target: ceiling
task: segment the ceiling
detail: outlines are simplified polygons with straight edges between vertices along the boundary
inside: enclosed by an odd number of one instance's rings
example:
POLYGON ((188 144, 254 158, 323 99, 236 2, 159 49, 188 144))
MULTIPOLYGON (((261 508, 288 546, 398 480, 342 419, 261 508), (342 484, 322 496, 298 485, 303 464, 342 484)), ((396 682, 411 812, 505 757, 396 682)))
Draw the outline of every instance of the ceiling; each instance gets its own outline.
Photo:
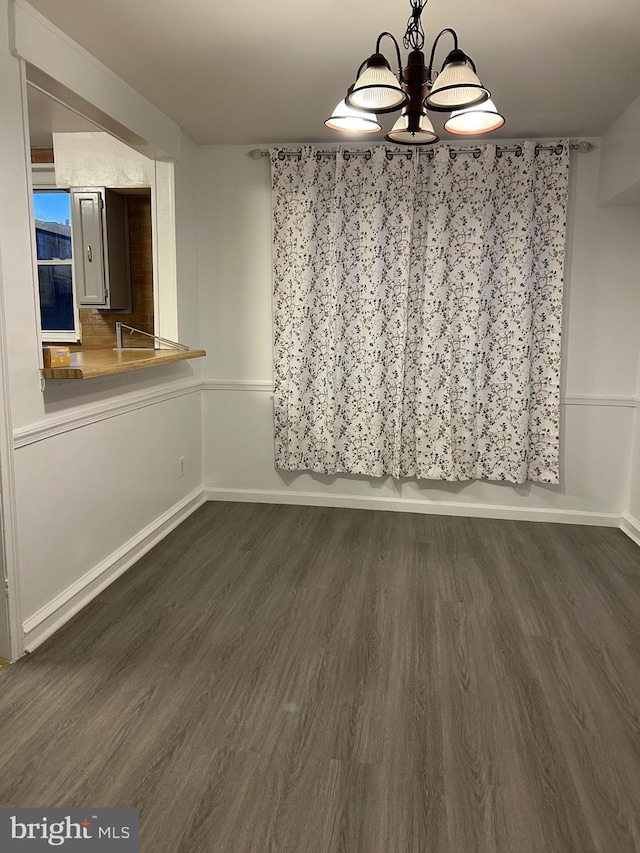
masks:
POLYGON ((30 146, 37 148, 51 148, 53 143, 52 132, 73 132, 100 131, 98 127, 92 123, 28 84, 27 89, 27 97, 29 124, 30 146))
MULTIPOLYGON (((352 81, 359 63, 374 51, 377 33, 389 29, 401 41, 410 11, 409 0, 277 0, 259 5, 255 0, 233 3, 213 0, 30 0, 32 5, 166 113, 197 143, 243 143, 343 141, 345 136, 325 129, 323 123, 352 81)), ((428 50, 437 31, 448 25, 458 31, 461 48, 475 60, 481 78, 507 120, 498 137, 598 136, 640 93, 640 2, 636 0, 606 0, 590 3, 579 0, 431 0, 423 14, 428 50)), ((440 64, 450 46, 445 38, 438 54, 440 64)), ((393 122, 396 114, 382 118, 385 131, 393 122)))

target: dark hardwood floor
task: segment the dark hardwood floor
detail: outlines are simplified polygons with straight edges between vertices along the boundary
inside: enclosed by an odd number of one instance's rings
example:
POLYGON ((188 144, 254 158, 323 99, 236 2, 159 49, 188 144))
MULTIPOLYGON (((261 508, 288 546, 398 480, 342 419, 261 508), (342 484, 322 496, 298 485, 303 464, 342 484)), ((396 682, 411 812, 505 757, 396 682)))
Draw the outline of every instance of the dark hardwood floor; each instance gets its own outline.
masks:
POLYGON ((158 853, 619 853, 640 849, 640 550, 620 532, 611 529, 307 507, 211 503, 202 508, 35 653, 0 672, 0 806, 139 806, 142 852, 158 853))

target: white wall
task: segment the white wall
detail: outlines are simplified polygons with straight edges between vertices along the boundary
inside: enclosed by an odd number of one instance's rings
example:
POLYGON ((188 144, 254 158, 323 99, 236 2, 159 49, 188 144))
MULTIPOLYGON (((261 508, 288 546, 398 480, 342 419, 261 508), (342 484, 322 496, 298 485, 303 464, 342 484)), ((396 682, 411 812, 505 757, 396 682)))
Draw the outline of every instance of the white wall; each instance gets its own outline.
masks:
MULTIPOLYGON (((634 230, 630 238, 636 241, 640 240, 640 231, 637 227, 637 217, 640 210, 640 97, 637 97, 607 130, 602 140, 602 151, 598 198, 601 203, 610 206, 621 206, 620 215, 628 216, 634 230), (635 211, 629 207, 625 211, 624 206, 636 205, 635 211)), ((630 333, 629 345, 635 347, 635 355, 629 352, 629 366, 637 364, 637 378, 634 419, 630 447, 628 490, 623 515, 622 528, 640 544, 640 313, 637 309, 629 314, 633 329, 625 329, 625 333, 630 333)), ((636 267, 633 285, 636 292, 640 292, 640 273, 636 267)))
POLYGON ((19 525, 23 616, 35 628, 48 616, 47 605, 58 596, 63 596, 60 604, 66 606, 73 601, 76 590, 74 585, 172 507, 199 489, 201 478, 200 451, 200 395, 198 391, 90 424, 80 429, 64 432, 22 447, 16 452, 16 476, 19 525), (178 479, 178 458, 185 457, 185 477, 178 479))
POLYGON ((640 205, 640 97, 639 95, 607 130, 602 139, 602 155, 598 197, 601 204, 608 205, 640 205))
MULTIPOLYGON (((0 251, 6 328, 5 353, 8 365, 10 418, 17 445, 11 460, 16 475, 10 484, 17 513, 17 557, 19 568, 18 617, 27 634, 26 643, 32 646, 70 613, 112 572, 121 570, 130 546, 141 550, 171 523, 172 513, 191 510, 200 491, 202 470, 199 362, 193 361, 81 382, 49 382, 42 393, 39 370, 40 349, 34 295, 28 192, 28 162, 20 61, 9 53, 8 0, 0 0, 0 187, 0 251), (185 456, 185 477, 178 479, 178 457, 185 456)), ((175 168, 177 279, 177 322, 181 339, 193 347, 199 345, 195 186, 196 176, 195 148, 184 136, 180 141, 180 159, 175 168)), ((102 74, 100 98, 125 112, 138 102, 114 75, 102 74)), ((160 126, 165 137, 173 125, 151 108, 148 138, 153 145, 154 128, 160 126)), ((144 128, 143 113, 137 111, 137 134, 144 128)), ((90 91, 83 76, 83 97, 90 91)), ((73 62, 83 59, 80 51, 73 62)))
POLYGON ((635 274, 640 262, 640 209, 596 208, 599 152, 572 155, 566 281, 564 396, 562 427, 563 469, 561 486, 518 486, 481 482, 461 484, 384 480, 344 476, 333 477, 277 472, 273 466, 272 403, 267 389, 272 377, 271 332, 271 239, 269 162, 265 159, 254 161, 247 156, 249 146, 207 146, 199 151, 199 243, 204 248, 200 272, 201 342, 209 353, 205 366, 204 422, 205 482, 211 496, 247 499, 334 503, 352 503, 399 508, 506 515, 613 523, 623 508, 633 416, 637 355, 636 320, 640 296, 635 274), (267 386, 250 391, 241 384, 262 382, 267 386), (226 383, 236 384, 238 390, 221 387, 226 383))
MULTIPOLYGON (((603 140, 603 152, 599 188, 599 198, 603 204, 621 206, 620 213, 629 215, 630 221, 637 222, 637 215, 640 210, 640 97, 630 106, 608 130, 603 140), (635 205, 635 209, 630 207, 624 205, 635 205)), ((640 546, 640 361, 638 361, 637 383, 628 461, 628 477, 626 495, 623 508, 621 527, 640 546)), ((633 322, 629 343, 635 345, 636 359, 640 350, 640 311, 631 311, 629 317, 633 322)), ((640 293, 640 273, 636 267, 634 284, 636 291, 640 293)), ((636 226, 631 239, 640 240, 640 230, 636 226)), ((633 353, 629 354, 629 365, 634 363, 633 353)))

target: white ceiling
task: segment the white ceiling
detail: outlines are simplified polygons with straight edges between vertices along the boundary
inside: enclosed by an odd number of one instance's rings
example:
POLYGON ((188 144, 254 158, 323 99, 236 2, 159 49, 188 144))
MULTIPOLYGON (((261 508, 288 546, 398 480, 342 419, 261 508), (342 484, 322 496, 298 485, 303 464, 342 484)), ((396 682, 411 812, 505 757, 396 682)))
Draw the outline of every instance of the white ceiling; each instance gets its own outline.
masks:
POLYGON ((98 127, 92 123, 28 84, 27 89, 27 97, 30 141, 31 147, 51 147, 53 143, 52 132, 69 132, 100 131, 98 127))
MULTIPOLYGON (((323 122, 353 80, 359 63, 373 52, 378 33, 389 29, 401 41, 410 9, 408 0, 278 0, 267 3, 199 0, 30 0, 31 4, 171 117, 198 143, 252 143, 345 140, 343 135, 324 129, 323 122)), ((458 30, 461 48, 475 60, 481 78, 508 121, 499 134, 502 138, 599 135, 640 92, 640 0, 526 0, 431 0, 423 15, 428 50, 435 34, 446 25, 458 30)), ((445 39, 438 55, 442 60, 450 45, 445 39)), ((382 117, 384 129, 392 124, 395 116, 382 117)))

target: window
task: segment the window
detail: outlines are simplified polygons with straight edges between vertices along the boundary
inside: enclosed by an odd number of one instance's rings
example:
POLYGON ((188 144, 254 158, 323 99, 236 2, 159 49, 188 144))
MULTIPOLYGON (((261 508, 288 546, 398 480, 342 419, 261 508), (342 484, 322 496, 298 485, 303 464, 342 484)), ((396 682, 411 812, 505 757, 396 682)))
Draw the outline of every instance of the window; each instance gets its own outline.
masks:
POLYGON ((35 189, 33 195, 37 266, 40 302, 41 327, 44 340, 76 340, 78 336, 73 284, 70 196, 69 191, 54 189, 35 189))

